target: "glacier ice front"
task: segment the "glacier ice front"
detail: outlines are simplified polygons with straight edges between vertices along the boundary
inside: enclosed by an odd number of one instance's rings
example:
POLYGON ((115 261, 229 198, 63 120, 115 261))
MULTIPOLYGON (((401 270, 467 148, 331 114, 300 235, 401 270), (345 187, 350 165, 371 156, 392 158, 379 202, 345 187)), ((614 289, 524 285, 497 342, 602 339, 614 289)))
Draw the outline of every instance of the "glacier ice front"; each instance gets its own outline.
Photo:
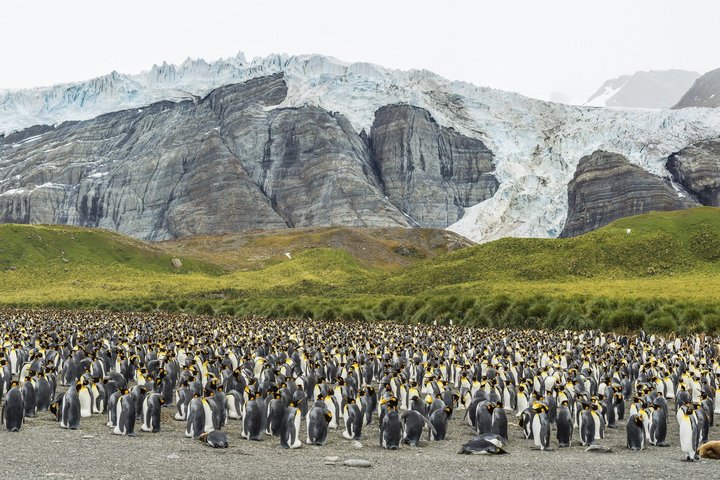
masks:
MULTIPOLYGON (((43 88, 0 92, 0 131, 6 134, 37 124, 54 124, 69 120, 89 119, 105 113, 127 109, 142 111, 143 106, 162 100, 196 100, 218 87, 283 72, 288 90, 286 100, 270 109, 313 105, 346 116, 355 130, 369 132, 379 108, 392 104, 404 104, 425 108, 440 126, 451 128, 463 135, 480 140, 494 153, 494 172, 500 186, 493 197, 467 208, 463 217, 448 228, 476 241, 487 241, 506 236, 555 237, 562 231, 567 212, 567 187, 581 158, 598 150, 622 154, 631 162, 658 176, 669 177, 664 163, 668 156, 702 139, 720 137, 720 115, 712 109, 696 109, 642 111, 570 106, 531 99, 521 95, 448 80, 425 70, 398 71, 366 63, 346 63, 330 57, 315 55, 292 56, 272 55, 248 61, 240 55, 212 62, 188 59, 179 66, 163 64, 136 75, 114 73, 88 81, 43 88)), ((3 195, 14 194, 17 190, 8 185, 3 195)))

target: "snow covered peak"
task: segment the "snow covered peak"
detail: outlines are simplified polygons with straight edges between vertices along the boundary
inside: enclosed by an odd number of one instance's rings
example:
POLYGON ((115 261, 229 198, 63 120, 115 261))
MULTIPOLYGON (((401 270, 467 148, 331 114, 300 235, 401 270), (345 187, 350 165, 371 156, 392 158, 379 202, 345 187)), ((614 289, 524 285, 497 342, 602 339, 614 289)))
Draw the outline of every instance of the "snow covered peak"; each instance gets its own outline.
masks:
POLYGON ((217 87, 282 72, 288 89, 287 96, 281 105, 272 108, 313 105, 344 114, 357 131, 369 130, 380 107, 390 104, 409 104, 426 109, 437 123, 471 137, 481 139, 495 155, 495 175, 501 184, 493 197, 466 210, 465 217, 448 228, 477 241, 487 241, 506 236, 553 237, 561 233, 567 214, 567 184, 572 178, 580 158, 599 149, 624 155, 632 162, 657 175, 666 176, 665 161, 669 155, 701 139, 720 137, 720 116, 708 109, 658 110, 629 110, 577 107, 531 99, 516 93, 506 92, 446 79, 426 70, 398 71, 367 63, 347 63, 328 56, 274 54, 247 62, 243 54, 211 62, 189 59, 178 65, 161 64, 136 75, 113 73, 89 81, 28 90, 0 92, 0 132, 8 132, 37 124, 53 124, 68 120, 82 120, 113 111, 140 107, 156 101, 202 97, 217 87))

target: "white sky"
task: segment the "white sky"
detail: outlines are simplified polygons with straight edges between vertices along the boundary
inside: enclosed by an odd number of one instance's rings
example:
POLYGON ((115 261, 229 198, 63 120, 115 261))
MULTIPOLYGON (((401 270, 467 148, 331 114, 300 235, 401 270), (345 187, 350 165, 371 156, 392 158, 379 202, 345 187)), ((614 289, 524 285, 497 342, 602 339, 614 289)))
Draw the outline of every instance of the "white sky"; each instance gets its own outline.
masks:
POLYGON ((490 1, 416 0, 314 1, 124 0, 118 1, 80 0, 3 0, 0 9, 0 44, 2 48, 0 88, 21 88, 82 80, 111 72, 137 73, 163 61, 180 64, 187 56, 212 60, 245 51, 247 58, 272 53, 322 53, 347 61, 366 61, 393 68, 426 68, 443 76, 547 99, 553 91, 573 97, 588 98, 606 79, 640 70, 676 68, 704 72, 720 67, 720 0, 494 0, 490 1))

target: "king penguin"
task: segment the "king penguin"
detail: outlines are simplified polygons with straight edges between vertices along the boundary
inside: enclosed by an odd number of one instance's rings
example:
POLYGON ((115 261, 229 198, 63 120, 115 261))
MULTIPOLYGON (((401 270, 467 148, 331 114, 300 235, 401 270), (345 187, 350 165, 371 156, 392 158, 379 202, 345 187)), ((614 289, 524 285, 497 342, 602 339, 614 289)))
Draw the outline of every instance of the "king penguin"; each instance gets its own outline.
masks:
POLYGON ((13 432, 18 432, 23 424, 25 415, 25 409, 23 395, 17 382, 13 381, 10 388, 5 397, 5 401, 2 412, 2 420, 7 430, 13 432))
POLYGON ((380 426, 380 443, 383 448, 394 450, 398 449, 402 440, 402 427, 398 411, 397 410, 397 400, 393 396, 391 400, 388 404, 387 402, 387 411, 383 417, 380 426))
POLYGON ((302 413, 300 409, 296 408, 294 403, 291 403, 289 407, 287 407, 280 433, 280 443, 283 448, 297 449, 301 447, 301 442, 299 437, 300 433, 300 428, 302 417, 302 413))
POLYGON ((344 414, 345 430, 343 433, 343 437, 347 439, 359 440, 361 437, 361 433, 364 420, 362 413, 354 398, 347 398, 344 408, 344 414))
POLYGON ((61 416, 60 425, 62 428, 73 429, 80 429, 80 417, 81 419, 80 402, 78 396, 78 391, 82 388, 82 384, 80 382, 76 382, 74 388, 69 388, 63 397, 61 405, 61 416))
POLYGON ((306 418, 307 439, 306 443, 313 445, 323 446, 327 441, 328 425, 332 417, 332 413, 328 410, 326 408, 315 405, 310 410, 306 418))
POLYGON ((158 393, 151 393, 146 396, 143 402, 142 420, 141 431, 156 433, 160 431, 160 421, 161 407, 164 402, 163 394, 158 393))
POLYGON ((533 437, 536 448, 537 446, 541 451, 550 450, 550 426, 547 415, 548 408, 546 404, 542 403, 536 403, 532 406, 535 413, 532 420, 532 425, 533 437))
POLYGON ((136 418, 136 409, 135 402, 130 392, 119 398, 116 405, 116 425, 114 428, 113 433, 117 435, 134 436, 134 430, 136 418))
POLYGON ((627 434, 627 448, 631 450, 643 450, 645 447, 645 434, 644 421, 643 417, 646 413, 641 412, 632 414, 628 419, 626 428, 627 434))
POLYGON ((681 449, 685 455, 685 461, 693 461, 699 459, 698 449, 699 439, 699 431, 696 419, 692 407, 688 405, 682 405, 677 413, 677 419, 679 423, 679 433, 681 449))
POLYGON ((558 408, 556 420, 557 435, 557 439, 559 443, 559 447, 570 447, 572 442, 573 428, 573 423, 568 400, 563 400, 558 408))
POLYGON ((431 434, 437 434, 434 427, 428 419, 415 410, 407 410, 401 416, 403 438, 403 442, 413 447, 416 447, 422 435, 424 427, 427 426, 431 432, 431 434))

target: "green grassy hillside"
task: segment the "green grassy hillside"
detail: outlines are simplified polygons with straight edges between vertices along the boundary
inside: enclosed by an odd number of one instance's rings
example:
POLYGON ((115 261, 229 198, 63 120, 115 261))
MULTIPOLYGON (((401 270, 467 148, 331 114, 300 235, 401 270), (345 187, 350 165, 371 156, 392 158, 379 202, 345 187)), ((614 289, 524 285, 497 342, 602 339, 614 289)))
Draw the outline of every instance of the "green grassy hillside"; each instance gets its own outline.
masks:
POLYGON ((519 290, 547 293, 560 289, 565 293, 601 293, 624 295, 628 293, 668 296, 701 296, 717 300, 717 288, 700 279, 720 274, 720 209, 704 207, 696 209, 672 212, 658 212, 622 219, 598 230, 579 237, 566 239, 531 239, 509 238, 460 250, 410 267, 383 282, 384 290, 396 293, 415 293, 452 286, 510 293, 519 290), (664 292, 660 285, 664 283, 676 286, 664 292), (615 285, 624 286, 616 290, 615 285))
POLYGON ((720 209, 701 208, 676 212, 661 212, 623 219, 592 233, 572 239, 507 239, 469 247, 450 233, 434 230, 388 229, 311 229, 199 238, 150 244, 105 231, 66 227, 0 225, 0 304, 8 306, 49 306, 135 310, 160 310, 218 314, 289 316, 323 318, 386 319, 409 322, 454 322, 478 325, 563 328, 647 329, 651 331, 720 331, 720 209), (173 270, 169 260, 180 257, 184 267, 173 270))

